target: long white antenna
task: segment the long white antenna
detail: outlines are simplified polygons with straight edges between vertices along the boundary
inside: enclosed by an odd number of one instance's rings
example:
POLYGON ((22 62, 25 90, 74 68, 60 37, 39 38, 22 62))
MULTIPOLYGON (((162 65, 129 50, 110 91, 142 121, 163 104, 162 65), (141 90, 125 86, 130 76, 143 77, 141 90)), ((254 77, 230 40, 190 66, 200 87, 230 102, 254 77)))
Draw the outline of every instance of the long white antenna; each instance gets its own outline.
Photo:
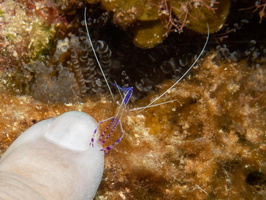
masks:
POLYGON ((106 83, 109 91, 111 95, 114 102, 115 102, 115 99, 109 84, 102 68, 101 65, 100 61, 98 59, 97 55, 93 46, 91 38, 89 33, 86 17, 86 12, 87 8, 85 6, 84 14, 84 18, 86 30, 89 41, 92 48, 92 50, 98 65, 100 69, 106 83))
MULTIPOLYGON (((178 101, 178 99, 173 99, 175 100, 171 100, 163 102, 156 104, 150 105, 149 108, 151 107, 155 107, 161 105, 167 104, 173 102, 178 101)), ((139 107, 128 110, 130 111, 143 110, 147 108, 147 106, 143 106, 145 107, 139 107)))
POLYGON ((170 90, 178 84, 188 73, 194 66, 200 58, 202 55, 207 45, 209 38, 209 25, 207 24, 208 33, 207 38, 202 50, 201 51, 199 55, 193 63, 185 73, 170 87, 163 93, 150 103, 141 110, 143 110, 147 108, 153 104, 159 99, 163 96, 170 90))

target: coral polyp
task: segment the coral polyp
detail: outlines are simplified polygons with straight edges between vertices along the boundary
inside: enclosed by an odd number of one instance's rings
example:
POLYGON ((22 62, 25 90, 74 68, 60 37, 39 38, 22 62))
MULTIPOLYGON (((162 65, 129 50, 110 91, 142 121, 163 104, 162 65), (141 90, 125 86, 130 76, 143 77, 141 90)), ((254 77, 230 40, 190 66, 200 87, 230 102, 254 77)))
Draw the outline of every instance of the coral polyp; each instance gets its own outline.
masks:
MULTIPOLYGON (((86 36, 81 36, 79 37, 72 34, 71 36, 61 40, 58 40, 55 50, 51 57, 47 56, 41 61, 32 61, 15 70, 6 70, 2 77, 7 81, 6 86, 11 89, 12 93, 21 94, 30 94, 37 100, 47 103, 68 103, 82 101, 82 98, 86 96, 106 91, 106 86, 100 70, 97 65, 86 36)), ((105 42, 100 40, 93 43, 106 74, 106 75, 109 80, 109 73, 111 62, 110 55, 111 57, 111 51, 105 42)))
MULTIPOLYGON (((29 82, 31 89, 31 93, 34 98, 41 101, 53 103, 69 103, 77 100, 89 94, 101 93, 106 90, 106 85, 101 84, 104 82, 101 73, 96 64, 90 46, 86 37, 78 37, 73 35, 69 38, 65 38, 64 40, 58 41, 57 47, 53 57, 52 57, 45 62, 41 62, 37 61, 26 65, 23 67, 32 74, 33 78, 29 82)), ((95 44, 95 48, 104 69, 108 76, 108 71, 110 68, 111 61, 110 60, 111 52, 107 45, 102 41, 97 41, 95 44)))

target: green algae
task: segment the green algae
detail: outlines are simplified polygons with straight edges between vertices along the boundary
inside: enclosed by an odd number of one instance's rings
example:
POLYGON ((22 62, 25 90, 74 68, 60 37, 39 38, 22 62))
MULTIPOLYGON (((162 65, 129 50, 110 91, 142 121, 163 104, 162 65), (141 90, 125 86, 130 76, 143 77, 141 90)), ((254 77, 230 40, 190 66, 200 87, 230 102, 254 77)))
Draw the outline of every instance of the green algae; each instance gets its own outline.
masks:
POLYGON ((31 30, 29 33, 29 37, 32 38, 32 39, 28 48, 29 50, 28 55, 33 59, 38 59, 42 58, 45 52, 50 52, 48 51, 52 48, 51 44, 55 34, 55 28, 52 26, 47 25, 43 25, 40 27, 39 23, 34 23, 31 30))
POLYGON ((156 2, 158 1, 152 0, 148 2, 150 2, 151 3, 146 3, 144 6, 143 14, 138 18, 138 20, 143 21, 154 21, 159 19, 160 15, 160 13, 158 7, 156 6, 156 2))
POLYGON ((167 29, 165 28, 165 24, 163 21, 159 20, 155 21, 153 21, 144 23, 144 22, 139 24, 136 28, 135 26, 135 32, 134 39, 133 41, 136 46, 144 48, 151 48, 163 42, 167 35, 166 34, 167 29))
POLYGON ((42 2, 38 7, 34 4, 32 5, 27 2, 16 2, 11 0, 1 3, 1 9, 2 15, 0 19, 0 23, 3 24, 3 28, 0 31, 2 47, 3 51, 9 53, 10 60, 19 60, 21 59, 25 61, 39 59, 43 58, 43 52, 48 52, 51 48, 51 43, 55 35, 56 31, 56 18, 58 17, 56 8, 52 8, 45 4, 48 2, 42 2))
POLYGON ((110 1, 108 0, 102 0, 102 6, 107 10, 111 10, 115 13, 114 14, 113 20, 115 24, 119 24, 122 28, 126 28, 127 27, 133 23, 143 14, 144 6, 144 1, 134 0, 129 1, 117 0, 110 1))
MULTIPOLYGON (((205 34, 208 32, 206 24, 208 24, 210 33, 216 32, 222 28, 230 9, 230 0, 218 1, 213 2, 206 0, 165 0, 161 1, 151 0, 131 0, 127 1, 121 0, 100 0, 102 7, 109 12, 113 12, 113 22, 118 25, 123 29, 130 32, 134 32, 135 36, 133 39, 135 45, 141 48, 151 48, 161 43, 167 36, 170 31, 178 31, 180 34, 185 26, 194 31, 205 34), (154 35, 151 33, 154 32, 154 35)), ((90 0, 89 3, 98 2, 94 0, 90 0)))
POLYGON ((0 17, 3 17, 4 13, 0 8, 0 17))

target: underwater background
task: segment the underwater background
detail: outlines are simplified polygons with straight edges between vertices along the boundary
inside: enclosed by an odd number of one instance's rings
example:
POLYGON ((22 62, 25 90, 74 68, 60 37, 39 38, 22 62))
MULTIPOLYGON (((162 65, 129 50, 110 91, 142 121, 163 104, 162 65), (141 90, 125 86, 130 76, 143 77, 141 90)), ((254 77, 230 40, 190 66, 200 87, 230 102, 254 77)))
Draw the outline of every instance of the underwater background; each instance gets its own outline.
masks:
MULTIPOLYGON (((233 0, 93 0, 0 0, 0 156, 22 132, 41 120, 57 116, 67 111, 76 110, 88 113, 99 122, 113 116, 118 105, 112 100, 105 81, 97 64, 86 33, 83 9, 87 8, 86 18, 93 44, 106 76, 117 101, 121 101, 116 87, 111 84, 116 83, 122 87, 134 87, 134 93, 129 104, 129 109, 121 120, 126 133, 122 141, 106 155, 104 176, 96 197, 97 200, 116 199, 164 200, 181 199, 266 199, 266 59, 266 1, 233 0), (209 28, 210 38, 202 56, 186 77, 156 103, 172 102, 148 108, 142 111, 130 111, 130 109, 145 106, 165 91, 180 78, 197 58, 203 48, 209 28)), ((114 136, 114 141, 119 135, 121 130, 117 130, 114 136)))

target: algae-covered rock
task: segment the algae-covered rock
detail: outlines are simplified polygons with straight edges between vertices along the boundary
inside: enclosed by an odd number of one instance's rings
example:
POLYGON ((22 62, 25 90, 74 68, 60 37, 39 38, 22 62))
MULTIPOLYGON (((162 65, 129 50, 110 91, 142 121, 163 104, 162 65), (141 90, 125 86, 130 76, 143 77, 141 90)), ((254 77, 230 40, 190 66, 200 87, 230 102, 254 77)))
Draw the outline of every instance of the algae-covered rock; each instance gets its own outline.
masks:
POLYGON ((1 25, 0 34, 1 52, 9 52, 10 59, 30 58, 33 59, 38 58, 46 51, 50 48, 51 40, 56 32, 55 29, 56 25, 55 21, 59 14, 54 6, 54 1, 43 1, 38 4, 32 4, 28 2, 21 2, 10 0, 8 0, 0 3, 0 8, 1 12, 0 21, 1 25))
MULTIPOLYGON (((129 102, 129 110, 121 119, 125 135, 120 143, 105 156, 105 171, 101 186, 96 196, 96 200, 119 199, 138 199, 142 200, 167 199, 265 199, 266 191, 266 147, 265 143, 266 129, 265 103, 266 89, 265 80, 266 71, 265 58, 258 61, 259 54, 263 54, 265 47, 259 51, 250 51, 248 55, 256 60, 256 66, 246 60, 239 62, 232 60, 221 61, 222 57, 215 58, 215 53, 207 56, 191 71, 187 77, 165 95, 159 103, 171 100, 173 102, 135 112, 130 111, 131 107, 145 106, 171 86, 174 82, 169 80, 159 86, 157 91, 145 98, 134 103, 129 102)), ((92 115, 98 122, 113 116, 118 106, 100 92, 98 92, 100 101, 93 101, 88 98, 74 104, 49 104, 40 102, 28 95, 13 95, 8 92, 5 84, 7 81, 2 75, 4 69, 0 67, 0 153, 4 152, 17 136, 35 123, 48 118, 55 117, 64 112, 72 110, 79 110, 92 115)), ((158 25, 161 19, 160 13, 158 19, 155 13, 149 15, 144 12, 136 19, 134 26, 140 30, 139 35, 143 46, 162 42, 163 38, 152 43, 154 28, 158 31, 158 35, 165 36, 160 28, 165 28, 165 24, 158 25), (146 32, 150 34, 150 38, 145 36, 146 32)), ((42 94, 42 88, 46 88, 55 81, 42 81, 38 90, 42 94)), ((45 74, 48 78, 53 80, 51 76, 57 75, 69 83, 57 70, 54 75, 45 74)), ((114 130, 114 136, 120 136, 122 130, 118 128, 114 130)), ((17 48, 24 48, 23 43, 17 43, 17 48)), ((99 129, 105 129, 104 122, 99 129)), ((32 79, 31 73, 25 78, 32 79)), ((41 66, 44 71, 50 68, 41 66)), ((61 91, 64 97, 67 91, 61 91)), ((0 10, 0 17, 5 16, 0 10)), ((19 74, 14 75, 21 79, 19 74)), ((176 48, 182 50, 183 46, 176 48)), ((157 71, 158 76, 163 75, 157 71)), ((1 56, 6 52, 1 51, 1 56)), ((201 31, 205 29, 203 24, 201 31)), ((177 65, 174 61, 171 65, 177 65)), ((8 56, 2 58, 7 60, 8 56)), ((159 54, 154 55, 160 58, 159 54)), ((64 59, 59 56, 59 60, 64 59)))
POLYGON ((211 4, 209 0, 194 1, 180 0, 170 0, 175 16, 179 18, 179 20, 184 21, 185 25, 189 28, 195 31, 202 33, 207 33, 206 22, 209 26, 210 33, 216 32, 221 29, 224 23, 229 12, 230 4, 230 0, 224 0, 211 2, 211 4))
POLYGON ((87 2, 91 4, 95 4, 101 1, 99 0, 87 0, 87 2))
POLYGON ((155 0, 150 0, 149 3, 145 3, 143 13, 138 19, 138 20, 143 21, 151 21, 158 20, 160 16, 160 13, 158 8, 156 4, 157 3, 159 3, 155 0))
POLYGON ((111 0, 113 1, 106 0, 102 0, 101 2, 103 7, 107 10, 113 11, 114 13, 113 19, 114 23, 119 25, 123 28, 125 28, 132 24, 133 23, 143 14, 144 8, 144 1, 134 0, 125 1, 123 0, 111 0))
MULTIPOLYGON (((265 63, 257 68, 250 68, 246 61, 235 63, 225 62, 213 63, 213 54, 204 59, 203 63, 192 71, 189 77, 183 80, 160 101, 177 100, 167 104, 149 108, 143 111, 133 112, 128 112, 121 118, 125 133, 122 141, 105 156, 105 173, 99 190, 96 197, 97 200, 117 199, 222 199, 264 199, 266 192, 266 169, 265 164, 266 160, 265 129, 265 102, 266 88, 264 79, 266 71, 265 63)), ((99 121, 114 115, 117 106, 102 96, 101 101, 94 102, 88 99, 82 103, 62 105, 56 104, 46 104, 38 102, 30 96, 13 96, 7 93, 0 83, 0 120, 0 153, 2 153, 18 135, 35 123, 41 120, 57 116, 62 113, 71 110, 77 110, 85 112, 91 115, 99 121)), ((136 107, 146 105, 172 85, 173 81, 166 81, 158 92, 132 105, 136 107)), ((114 131, 114 136, 120 136, 121 132, 118 128, 114 131)), ((105 124, 101 124, 103 129, 105 124)))
POLYGON ((160 16, 160 13, 158 8, 155 1, 150 1, 144 5, 144 9, 141 16, 138 19, 138 24, 134 26, 133 30, 134 34, 134 38, 133 41, 135 45, 141 48, 151 48, 163 42, 163 41, 167 36, 168 30, 167 25, 167 21, 160 16))
POLYGON ((167 36, 166 32, 167 32, 166 24, 164 21, 158 20, 157 21, 145 22, 140 23, 140 24, 135 27, 135 32, 134 39, 133 41, 136 46, 144 48, 151 48, 163 42, 163 41, 167 36))
POLYGON ((216 32, 221 29, 229 12, 230 4, 230 0, 219 1, 199 0, 166 0, 162 1, 150 0, 132 0, 128 1, 114 0, 101 0, 102 6, 108 11, 114 12, 113 22, 128 31, 132 31, 135 33, 134 42, 138 47, 145 48, 151 48, 161 43, 167 36, 169 32, 173 30, 181 33, 185 26, 195 31, 202 33, 207 33, 208 31, 206 23, 208 23, 210 33, 216 32), (130 29, 126 29, 130 26, 134 27, 130 29))
POLYGON ((159 7, 157 6, 158 2, 154 0, 150 1, 142 0, 133 0, 127 1, 115 0, 111 1, 107 0, 102 0, 101 3, 104 8, 108 11, 114 12, 113 21, 116 25, 117 24, 124 29, 130 31, 132 30, 134 34, 134 44, 139 47, 144 48, 151 48, 162 42, 165 38, 167 34, 166 24, 165 20, 161 20, 159 7), (130 29, 127 28, 130 27, 130 29))
MULTIPOLYGON (((265 85, 261 83, 261 73, 265 74, 265 64, 259 69, 249 69, 245 61, 236 64, 227 62, 216 64, 212 62, 213 55, 206 57, 203 63, 196 70, 192 71, 191 76, 182 81, 160 101, 177 100, 171 103, 149 108, 142 112, 128 113, 123 122, 125 133, 123 140, 107 157, 106 162, 105 175, 99 193, 99 199, 118 199, 123 196, 127 199, 254 199, 263 199, 266 193, 265 186, 266 168, 264 164, 266 160, 265 131, 265 104, 264 100, 266 89, 265 85), (254 92, 263 89, 263 93, 254 92), (104 192, 108 188, 108 193, 104 192)), ((174 82, 167 82, 160 87, 162 91, 139 102, 141 106, 146 105, 171 86, 174 82)))

